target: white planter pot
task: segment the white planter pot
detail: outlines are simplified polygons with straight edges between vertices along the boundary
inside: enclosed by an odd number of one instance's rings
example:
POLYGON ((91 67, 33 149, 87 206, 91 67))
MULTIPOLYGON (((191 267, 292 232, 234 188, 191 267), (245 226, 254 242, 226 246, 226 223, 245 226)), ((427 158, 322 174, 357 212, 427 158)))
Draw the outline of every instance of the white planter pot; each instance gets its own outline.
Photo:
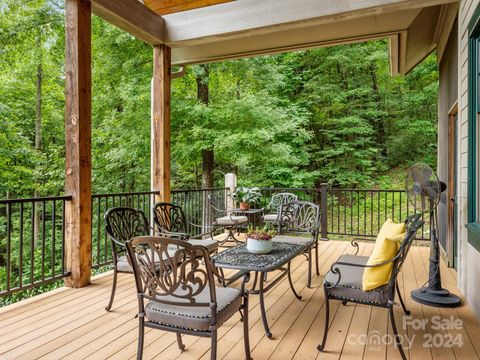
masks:
POLYGON ((259 254, 265 254, 271 252, 272 248, 272 240, 258 240, 250 238, 247 238, 247 250, 252 253, 259 254))

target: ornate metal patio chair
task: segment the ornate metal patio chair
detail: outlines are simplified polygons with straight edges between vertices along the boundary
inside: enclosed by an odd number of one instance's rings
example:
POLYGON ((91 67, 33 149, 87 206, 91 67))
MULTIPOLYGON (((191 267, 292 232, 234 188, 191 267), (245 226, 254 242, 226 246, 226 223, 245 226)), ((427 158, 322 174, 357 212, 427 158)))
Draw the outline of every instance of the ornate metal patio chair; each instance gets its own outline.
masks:
POLYGON ((191 245, 201 245, 207 247, 210 253, 214 253, 218 251, 218 243, 213 237, 213 233, 211 232, 201 234, 194 236, 190 236, 188 233, 188 227, 195 228, 204 228, 200 225, 194 224, 188 221, 181 207, 172 203, 163 202, 159 202, 154 205, 153 210, 154 220, 156 227, 157 233, 162 236, 184 240, 188 241, 191 245), (210 238, 204 238, 207 234, 210 238))
POLYGON ((235 237, 235 229, 239 234, 239 227, 248 225, 248 217, 243 215, 234 215, 233 210, 227 207, 223 198, 214 194, 209 194, 208 199, 209 205, 213 212, 215 220, 214 220, 212 226, 216 229, 220 228, 229 231, 225 239, 219 241, 219 244, 222 245, 229 241, 233 241, 236 243, 240 243, 242 242, 235 237))
POLYGON ((183 351, 185 347, 182 341, 181 334, 185 334, 211 338, 211 359, 216 359, 217 347, 217 329, 239 310, 242 316, 246 358, 250 360, 250 355, 248 331, 248 293, 245 289, 245 284, 249 279, 248 273, 244 278, 240 289, 229 287, 216 287, 214 278, 215 274, 207 249, 202 246, 195 246, 183 240, 160 237, 144 236, 132 239, 126 244, 129 255, 132 260, 133 268, 137 290, 138 304, 139 333, 137 359, 142 359, 145 327, 160 329, 176 333, 179 348, 183 351), (155 265, 155 258, 163 258, 158 270, 155 265), (172 256, 169 251, 173 247, 177 248, 176 253, 172 256), (199 260, 198 255, 199 251, 202 255, 203 261, 199 260))
POLYGON ((298 196, 294 194, 290 193, 278 193, 272 195, 269 203, 267 207, 270 213, 265 214, 262 219, 264 223, 274 224, 277 225, 279 218, 279 209, 281 205, 292 202, 298 200, 298 196))
POLYGON ((332 264, 330 270, 326 275, 324 279, 325 305, 326 312, 324 333, 322 343, 317 346, 318 351, 324 351, 327 338, 329 326, 329 300, 340 300, 344 306, 348 302, 357 303, 386 308, 388 309, 396 344, 403 359, 406 359, 397 330, 394 317, 393 307, 395 303, 395 292, 397 293, 402 307, 406 315, 410 314, 405 305, 398 286, 397 277, 407 256, 418 229, 421 228, 424 222, 419 220, 421 215, 416 214, 406 218, 407 232, 402 242, 396 255, 390 260, 374 265, 366 265, 369 257, 356 255, 359 248, 356 242, 352 240, 352 245, 356 247, 356 251, 354 255, 342 255, 336 262, 332 264), (389 263, 393 263, 392 272, 390 278, 389 283, 371 291, 363 291, 362 286, 362 277, 365 268, 369 268, 382 266, 389 263))
POLYGON ((316 275, 319 276, 318 251, 319 232, 320 220, 320 210, 318 206, 310 202, 302 201, 293 201, 293 202, 282 204, 279 210, 278 235, 273 238, 273 242, 279 242, 306 245, 304 254, 307 258, 308 262, 308 273, 307 286, 311 287, 312 271, 312 251, 315 250, 316 275))
POLYGON ((110 209, 106 212, 104 217, 106 226, 105 230, 111 242, 111 247, 113 263, 113 282, 110 300, 106 308, 107 311, 110 311, 114 300, 117 282, 117 273, 134 273, 127 259, 125 242, 136 236, 150 235, 150 227, 144 213, 140 210, 128 207, 115 207, 110 209))

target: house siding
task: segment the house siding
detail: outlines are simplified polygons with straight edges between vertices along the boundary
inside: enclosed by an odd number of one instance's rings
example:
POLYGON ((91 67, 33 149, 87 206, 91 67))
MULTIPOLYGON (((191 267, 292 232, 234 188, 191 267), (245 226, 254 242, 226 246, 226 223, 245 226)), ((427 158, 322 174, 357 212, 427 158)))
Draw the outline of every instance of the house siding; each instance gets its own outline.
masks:
MULTIPOLYGON (((444 52, 439 64, 439 86, 438 129, 438 149, 437 172, 440 180, 448 184, 449 167, 448 158, 448 149, 449 111, 457 101, 458 97, 458 26, 456 21, 449 35, 444 52)), ((444 192, 438 209, 439 217, 443 221, 439 221, 439 238, 441 246, 446 250, 447 237, 448 211, 448 197, 447 192, 444 192)))
POLYGON ((457 171, 459 203, 458 204, 458 213, 459 225, 457 229, 458 243, 458 283, 468 302, 472 307, 478 316, 480 316, 480 277, 480 253, 471 246, 467 240, 467 233, 465 225, 468 223, 468 163, 468 41, 469 37, 468 26, 476 8, 479 4, 480 0, 462 0, 460 6, 458 26, 459 40, 459 50, 458 54, 459 72, 459 111, 458 125, 461 129, 457 133, 459 164, 457 171))

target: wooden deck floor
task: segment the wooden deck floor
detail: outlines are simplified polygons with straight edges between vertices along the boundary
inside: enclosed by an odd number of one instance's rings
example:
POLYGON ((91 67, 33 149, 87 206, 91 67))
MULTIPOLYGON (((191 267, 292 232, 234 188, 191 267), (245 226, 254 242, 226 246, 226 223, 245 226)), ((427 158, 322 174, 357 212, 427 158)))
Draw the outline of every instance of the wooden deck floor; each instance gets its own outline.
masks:
MULTIPOLYGON (((134 317, 137 305, 132 276, 120 275, 119 288, 112 312, 108 313, 103 309, 108 300, 111 283, 111 274, 94 279, 92 285, 82 289, 61 289, 0 309, 0 359, 132 359, 136 356, 137 321, 134 317)), ((303 257, 297 258, 294 264, 293 278, 297 289, 304 298, 300 301, 296 300, 290 290, 286 278, 266 295, 266 306, 273 336, 271 340, 265 337, 260 316, 257 296, 251 295, 250 318, 250 339, 253 359, 343 359, 400 358, 398 352, 393 346, 374 340, 391 333, 386 310, 359 305, 339 306, 339 302, 333 302, 331 328, 325 354, 315 350, 323 332, 324 298, 321 281, 329 266, 340 254, 350 251, 349 243, 338 241, 321 242, 320 255, 321 277, 314 277, 313 289, 306 288, 306 263, 303 257)), ((408 355, 410 359, 480 359, 480 325, 467 304, 455 309, 440 309, 423 306, 411 301, 409 292, 423 284, 427 277, 428 247, 413 247, 400 278, 400 285, 414 319, 429 319, 425 329, 403 328, 401 308, 396 307, 397 323, 403 334, 414 341, 408 355), (461 319, 463 325, 457 330, 439 330, 431 320, 434 315, 442 319, 461 319), (462 342, 456 341, 453 347, 437 345, 448 340, 450 336, 462 342), (423 346, 430 337, 437 346, 423 346)), ((210 340, 189 336, 183 336, 187 349, 182 353, 177 349, 175 334, 156 330, 147 330, 144 359, 209 359, 210 340)), ((237 315, 221 327, 219 335, 219 359, 243 359, 242 328, 237 315)), ((454 272, 442 266, 444 286, 458 293, 454 272)), ((372 244, 362 243, 360 252, 367 255, 372 250, 372 244)))

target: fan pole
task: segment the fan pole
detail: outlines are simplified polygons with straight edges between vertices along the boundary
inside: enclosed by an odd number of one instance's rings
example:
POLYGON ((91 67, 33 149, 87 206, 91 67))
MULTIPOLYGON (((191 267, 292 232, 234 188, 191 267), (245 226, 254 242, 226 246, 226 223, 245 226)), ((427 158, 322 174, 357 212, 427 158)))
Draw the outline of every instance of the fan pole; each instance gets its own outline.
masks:
POLYGON ((430 247, 429 274, 428 285, 411 292, 412 299, 419 303, 426 305, 438 307, 458 307, 461 303, 461 299, 457 296, 451 293, 446 289, 442 288, 440 272, 440 257, 438 235, 438 225, 437 223, 438 219, 437 208, 432 199, 430 199, 430 236, 431 242, 430 247))

